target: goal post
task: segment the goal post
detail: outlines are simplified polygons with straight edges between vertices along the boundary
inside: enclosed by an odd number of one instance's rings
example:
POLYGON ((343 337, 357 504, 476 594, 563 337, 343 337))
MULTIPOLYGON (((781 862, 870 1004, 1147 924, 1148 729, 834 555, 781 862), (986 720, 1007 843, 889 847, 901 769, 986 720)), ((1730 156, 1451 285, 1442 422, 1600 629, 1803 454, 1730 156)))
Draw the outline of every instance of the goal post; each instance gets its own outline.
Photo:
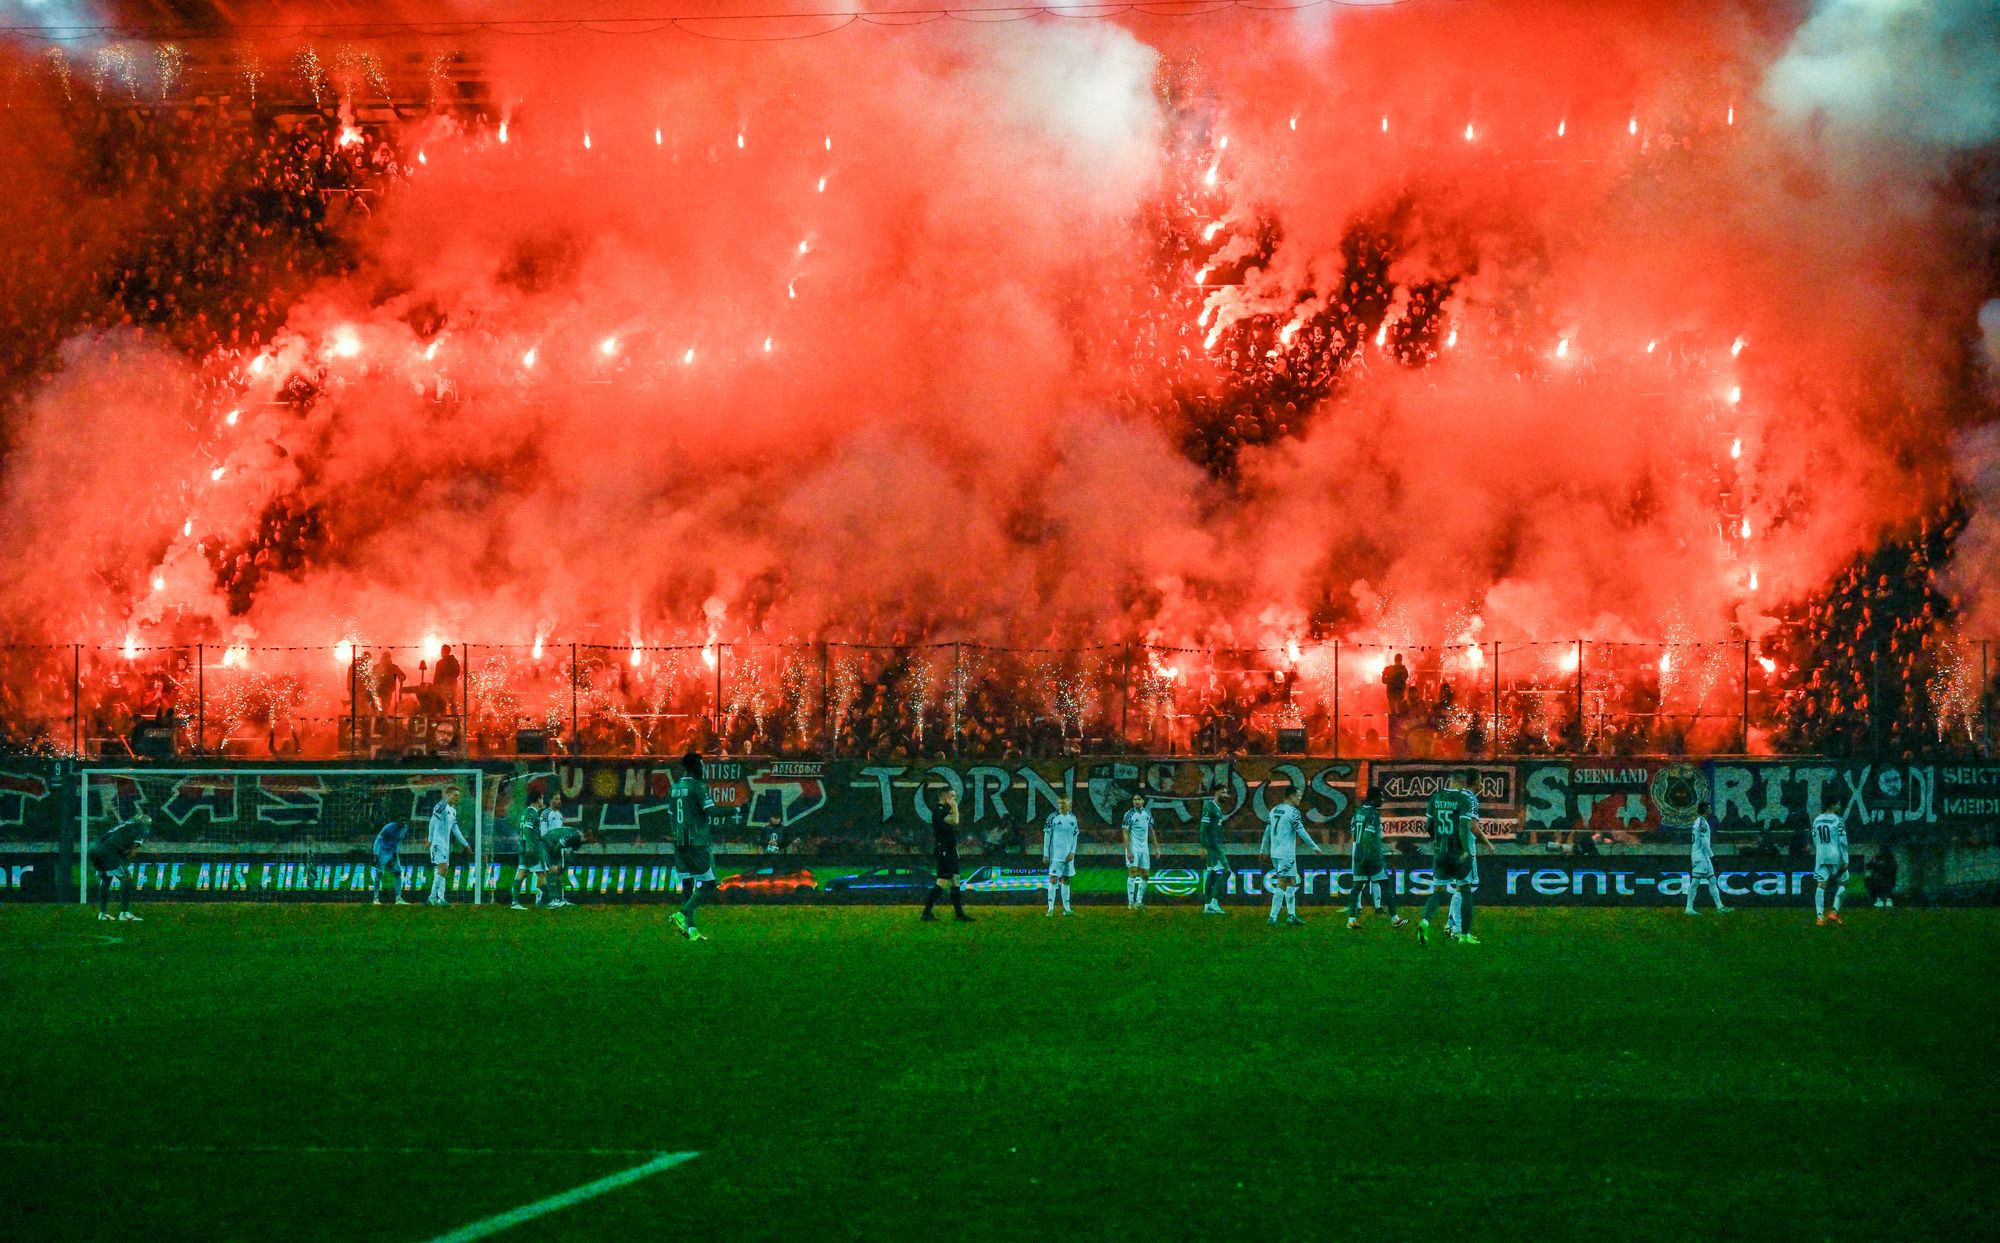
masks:
POLYGON ((413 874, 429 884, 428 826, 431 809, 448 788, 460 790, 459 827, 471 850, 467 868, 455 843, 448 892, 477 904, 485 900, 489 850, 484 771, 476 767, 392 768, 224 766, 200 767, 81 767, 78 774, 78 902, 91 901, 90 848, 104 832, 143 811, 154 821, 144 845, 131 861, 138 894, 177 899, 367 901, 377 893, 381 878, 371 848, 385 824, 395 820, 407 826, 398 855, 406 883, 413 874))

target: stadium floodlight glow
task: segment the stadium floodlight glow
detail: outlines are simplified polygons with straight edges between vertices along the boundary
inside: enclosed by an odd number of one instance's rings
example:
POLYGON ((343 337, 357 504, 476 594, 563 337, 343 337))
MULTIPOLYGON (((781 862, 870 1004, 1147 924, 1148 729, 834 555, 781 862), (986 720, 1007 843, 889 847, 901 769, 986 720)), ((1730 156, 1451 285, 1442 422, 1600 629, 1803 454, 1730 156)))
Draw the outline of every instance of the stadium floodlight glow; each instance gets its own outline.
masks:
POLYGON ((424 659, 434 661, 438 658, 442 650, 442 641, 436 634, 426 634, 421 641, 420 650, 424 659))
POLYGON ((1484 665, 1484 654, 1483 647, 1477 643, 1469 643, 1466 648, 1466 658, 1469 666, 1476 669, 1484 665))

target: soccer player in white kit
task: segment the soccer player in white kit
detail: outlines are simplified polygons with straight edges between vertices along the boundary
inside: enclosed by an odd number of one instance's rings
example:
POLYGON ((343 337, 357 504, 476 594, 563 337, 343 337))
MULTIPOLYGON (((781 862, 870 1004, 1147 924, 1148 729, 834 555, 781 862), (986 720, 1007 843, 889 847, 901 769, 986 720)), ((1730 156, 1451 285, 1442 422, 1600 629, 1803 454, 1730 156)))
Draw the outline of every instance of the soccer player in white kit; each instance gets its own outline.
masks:
POLYGON ((1839 813, 1823 812, 1812 820, 1810 833, 1815 852, 1815 904, 1818 926, 1841 923, 1839 912, 1848 872, 1849 844, 1844 818, 1839 813), (1827 909, 1829 890, 1831 894, 1831 910, 1827 909))
POLYGON ((1314 853, 1320 849, 1306 831, 1300 804, 1302 793, 1297 787, 1288 787, 1281 802, 1270 813, 1261 846, 1270 863, 1268 882, 1272 897, 1269 924, 1277 927, 1281 910, 1288 926, 1303 925, 1303 920, 1297 915, 1297 894, 1301 882, 1296 853, 1301 842, 1314 853))
POLYGON ((428 830, 430 861, 433 875, 428 904, 436 906, 447 905, 446 888, 449 873, 452 842, 465 849, 471 848, 459 828, 457 808, 460 796, 460 789, 455 785, 447 787, 430 814, 428 830))
POLYGON ((1127 907, 1135 910, 1143 909, 1150 871, 1150 848, 1154 822, 1143 795, 1135 793, 1122 819, 1127 873, 1127 907))
POLYGON ((1043 840, 1043 852, 1048 868, 1047 884, 1048 902, 1047 915, 1055 915, 1058 896, 1065 916, 1073 914, 1071 903, 1071 879, 1075 874, 1075 858, 1079 835, 1079 823, 1072 811, 1072 801, 1066 797, 1059 800, 1058 811, 1046 819, 1043 840))
POLYGON ((1705 800, 1698 802, 1697 813, 1692 830, 1690 879, 1685 912, 1690 915, 1697 914, 1697 898, 1700 886, 1706 885, 1718 912, 1728 911, 1721 897, 1714 862, 1712 839, 1713 826, 1710 817, 1710 804, 1705 800))

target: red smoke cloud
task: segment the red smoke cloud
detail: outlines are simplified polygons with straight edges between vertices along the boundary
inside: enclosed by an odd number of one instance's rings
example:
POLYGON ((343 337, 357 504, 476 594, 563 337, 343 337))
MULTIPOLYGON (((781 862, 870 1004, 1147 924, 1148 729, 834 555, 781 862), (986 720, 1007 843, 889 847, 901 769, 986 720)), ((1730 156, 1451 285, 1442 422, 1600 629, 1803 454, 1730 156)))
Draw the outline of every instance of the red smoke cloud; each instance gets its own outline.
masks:
MULTIPOLYGON (((927 637, 1025 643, 1113 640, 1274 645, 1314 633, 1370 640, 1758 637, 1777 603, 1811 594, 1850 555, 1934 505, 1951 482, 1953 434, 1992 415, 1973 383, 1973 323, 1993 277, 1965 260, 1992 220, 1942 197, 1931 149, 1903 137, 1840 145, 1838 121, 1764 89, 1804 16, 1704 4, 1411 4, 1395 11, 853 30, 798 42, 737 44, 678 37, 473 37, 494 95, 484 118, 408 120, 393 135, 411 176, 343 226, 353 270, 297 289, 268 348, 200 358, 121 330, 78 334, 12 416, 0 498, 5 627, 18 638, 330 644, 442 635, 485 642, 927 637), (256 549, 275 510, 312 519, 246 592, 216 571, 214 549, 256 549), (1251 399, 1266 374, 1308 369, 1332 377, 1280 416, 1251 399)), ((9 140, 34 159, 1 191, 8 220, 69 196, 103 223, 97 246, 143 224, 145 188, 85 200, 84 158, 49 128, 9 140)), ((271 46, 268 73, 288 72, 297 48, 271 46)))

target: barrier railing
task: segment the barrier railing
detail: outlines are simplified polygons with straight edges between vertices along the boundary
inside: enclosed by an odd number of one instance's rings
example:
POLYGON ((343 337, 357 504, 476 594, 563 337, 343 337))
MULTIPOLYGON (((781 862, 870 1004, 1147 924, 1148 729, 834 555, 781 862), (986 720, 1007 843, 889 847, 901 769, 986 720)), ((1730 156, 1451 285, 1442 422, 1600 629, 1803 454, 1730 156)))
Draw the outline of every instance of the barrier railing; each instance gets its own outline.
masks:
POLYGON ((1792 669, 1743 640, 1687 642, 1503 641, 1469 644, 1294 643, 1272 648, 1191 648, 1135 643, 1028 649, 963 642, 885 644, 754 640, 666 645, 576 643, 260 645, 0 645, 0 738, 11 751, 97 758, 388 758, 410 755, 673 755, 685 750, 849 758, 1021 757, 1114 752, 1432 757, 1549 754, 1993 754, 1996 687, 1991 641, 1948 639, 1929 645, 1922 660, 1856 660, 1792 669))

